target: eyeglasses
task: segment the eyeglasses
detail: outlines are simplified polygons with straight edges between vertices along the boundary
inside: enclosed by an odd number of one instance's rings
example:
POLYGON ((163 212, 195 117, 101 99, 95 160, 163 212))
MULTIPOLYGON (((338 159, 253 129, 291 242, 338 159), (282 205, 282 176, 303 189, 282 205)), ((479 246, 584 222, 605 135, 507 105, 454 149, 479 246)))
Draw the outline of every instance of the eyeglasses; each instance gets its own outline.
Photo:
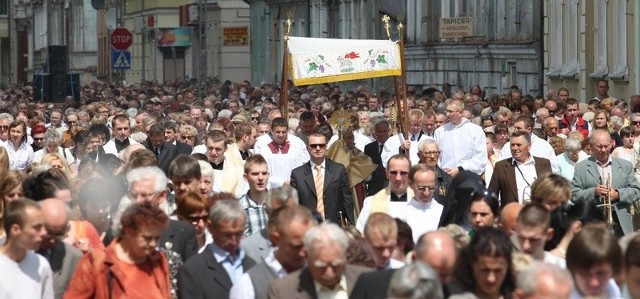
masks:
POLYGON ((440 154, 442 152, 438 151, 433 151, 429 152, 422 152, 423 155, 428 156, 436 156, 440 154))
POLYGON ((9 126, 0 126, 0 129, 3 130, 8 130, 9 128, 9 126))
POLYGON ((558 110, 549 110, 548 108, 548 112, 553 113, 554 113, 558 110))
POLYGON ((187 219, 190 222, 194 225, 196 225, 201 221, 203 221, 205 223, 207 222, 208 216, 209 215, 205 215, 201 216, 188 216, 187 219))
POLYGON ((393 176, 397 176, 399 174, 402 176, 407 176, 408 174, 408 172, 404 171, 389 171, 389 175, 390 174, 393 176))
POLYGON ((434 186, 417 186, 414 188, 420 192, 423 192, 427 190, 429 190, 429 192, 431 192, 435 191, 436 187, 434 186))
POLYGON ((158 194, 160 192, 142 193, 129 192, 128 197, 132 200, 136 199, 140 197, 147 199, 152 198, 158 194))
POLYGON ((39 141, 37 142, 42 141, 44 140, 44 137, 40 138, 35 138, 34 136, 33 140, 35 141, 39 141))
POLYGON ((73 126, 74 125, 78 122, 76 121, 68 121, 69 124, 73 126))
POLYGON ((324 144, 309 144, 309 147, 312 148, 324 148, 328 145, 324 144))
POLYGON ((634 125, 640 125, 640 121, 632 121, 630 122, 634 125))
POLYGON ((251 117, 251 120, 259 120, 259 117, 251 117))

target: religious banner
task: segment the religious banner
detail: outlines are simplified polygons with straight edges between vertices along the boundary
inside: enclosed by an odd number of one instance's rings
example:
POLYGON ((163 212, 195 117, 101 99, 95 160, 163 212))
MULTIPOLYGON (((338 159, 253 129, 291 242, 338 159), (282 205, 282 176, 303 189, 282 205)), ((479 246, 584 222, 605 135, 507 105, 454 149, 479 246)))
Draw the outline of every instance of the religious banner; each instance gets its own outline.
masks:
POLYGON ((343 81, 363 79, 387 76, 401 76, 400 48, 397 43, 387 40, 362 40, 289 37, 288 46, 290 57, 291 77, 294 84, 298 86, 343 81))

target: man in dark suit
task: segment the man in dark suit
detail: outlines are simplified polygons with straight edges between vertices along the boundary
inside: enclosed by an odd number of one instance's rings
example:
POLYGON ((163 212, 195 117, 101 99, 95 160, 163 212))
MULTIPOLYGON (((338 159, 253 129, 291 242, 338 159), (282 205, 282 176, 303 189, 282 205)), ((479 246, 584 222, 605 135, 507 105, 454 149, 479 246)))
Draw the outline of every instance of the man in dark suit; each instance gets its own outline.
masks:
MULTIPOLYGON (((54 295, 56 299, 62 298, 76 267, 78 262, 82 256, 82 252, 71 245, 62 241, 66 235, 68 228, 68 223, 69 217, 65 203, 57 199, 47 199, 40 202, 44 218, 44 225, 47 233, 43 238, 37 253, 43 256, 48 260, 52 270, 54 295)), ((79 245, 88 249, 88 244, 87 240, 81 240, 79 245)))
POLYGON ((164 128, 162 124, 158 123, 152 125, 149 131, 149 135, 145 144, 146 148, 154 153, 156 157, 158 167, 168 174, 169 165, 178 154, 176 146, 172 144, 165 142, 164 133, 164 128))
POLYGON ((256 264, 254 260, 247 257, 239 245, 244 232, 246 218, 245 211, 237 200, 220 200, 212 207, 207 225, 214 240, 203 252, 188 260, 179 270, 177 279, 178 283, 178 297, 191 299, 208 298, 228 298, 231 287, 240 279, 243 274, 256 264))
POLYGON ((367 196, 372 196, 384 188, 388 185, 388 179, 386 178, 385 165, 382 165, 381 154, 382 153, 384 144, 390 135, 390 127, 387 120, 380 120, 374 124, 374 136, 376 140, 366 145, 364 149, 364 153, 371 158, 373 162, 378 166, 367 183, 367 196))
POLYGON ((346 252, 349 242, 345 232, 335 224, 325 222, 319 226, 311 228, 307 233, 304 246, 307 253, 307 266, 284 277, 273 281, 269 287, 268 298, 280 298, 305 299, 318 298, 322 295, 327 296, 331 294, 338 298, 345 298, 350 296, 356 281, 360 275, 373 269, 357 266, 347 265, 346 252), (321 287, 317 293, 316 283, 321 287))
POLYGON ((182 154, 189 155, 191 154, 193 149, 192 146, 177 140, 178 126, 175 122, 171 121, 163 121, 164 133, 164 138, 166 143, 172 144, 176 146, 177 153, 178 155, 182 154))
POLYGON ((325 220, 340 224, 343 219, 350 223, 355 224, 353 210, 353 202, 348 180, 345 169, 343 165, 332 161, 325 158, 327 150, 327 138, 323 135, 318 133, 314 133, 308 137, 307 149, 310 155, 310 161, 294 169, 291 173, 290 185, 297 190, 301 205, 305 206, 313 212, 317 212, 325 220))
POLYGON ((510 148, 512 157, 503 160, 496 163, 489 187, 493 191, 500 195, 501 208, 512 202, 518 202, 523 203, 530 200, 531 186, 537 177, 543 174, 552 172, 550 161, 548 159, 535 157, 530 154, 531 142, 531 135, 525 131, 516 131, 511 134, 510 143, 510 148))

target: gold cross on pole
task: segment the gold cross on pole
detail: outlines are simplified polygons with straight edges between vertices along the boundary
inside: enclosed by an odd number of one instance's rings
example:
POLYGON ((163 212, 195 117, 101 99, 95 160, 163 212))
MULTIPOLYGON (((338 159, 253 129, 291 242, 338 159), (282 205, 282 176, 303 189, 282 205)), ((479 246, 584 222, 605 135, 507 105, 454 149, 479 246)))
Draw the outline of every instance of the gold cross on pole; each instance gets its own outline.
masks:
POLYGON ((391 40, 390 25, 389 26, 390 17, 387 15, 383 15, 382 20, 384 23, 384 27, 389 40, 391 40))

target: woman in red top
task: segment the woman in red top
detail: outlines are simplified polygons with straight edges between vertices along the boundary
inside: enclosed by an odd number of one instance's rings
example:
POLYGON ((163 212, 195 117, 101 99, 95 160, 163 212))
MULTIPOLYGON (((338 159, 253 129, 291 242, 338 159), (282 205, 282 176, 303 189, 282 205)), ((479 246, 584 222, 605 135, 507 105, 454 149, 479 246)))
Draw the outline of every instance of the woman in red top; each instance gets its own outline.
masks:
POLYGON ((83 256, 78 265, 66 292, 64 298, 172 298, 172 292, 169 280, 169 270, 167 261, 164 255, 156 250, 160 236, 169 224, 169 217, 161 210, 147 202, 133 205, 123 212, 121 219, 121 229, 118 237, 104 250, 96 249, 83 256))

